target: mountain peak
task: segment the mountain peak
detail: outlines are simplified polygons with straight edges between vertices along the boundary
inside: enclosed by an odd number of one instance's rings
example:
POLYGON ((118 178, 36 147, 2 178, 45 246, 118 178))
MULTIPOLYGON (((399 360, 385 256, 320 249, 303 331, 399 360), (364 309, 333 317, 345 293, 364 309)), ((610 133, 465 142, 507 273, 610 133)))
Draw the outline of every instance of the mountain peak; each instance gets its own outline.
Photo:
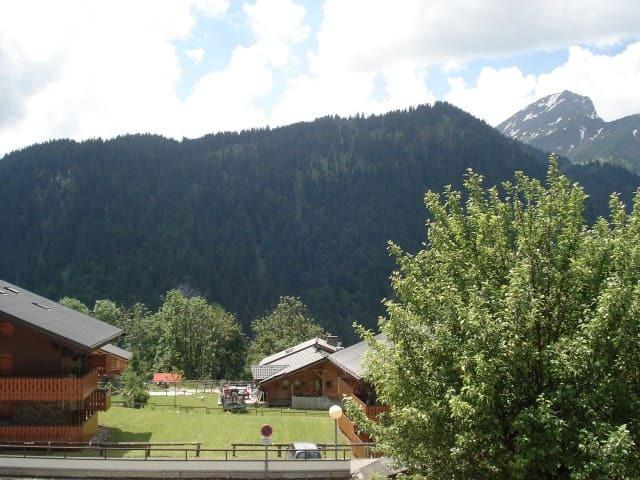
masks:
POLYGON ((576 146, 585 139, 596 135, 603 122, 598 115, 590 98, 570 91, 565 90, 539 99, 511 117, 497 127, 502 133, 510 137, 533 145, 544 150, 555 152, 561 155, 569 156, 576 146))
POLYGON ((505 135, 546 151, 566 156, 576 162, 588 162, 594 160, 610 162, 623 165, 635 172, 640 172, 639 144, 640 116, 631 116, 611 122, 605 122, 598 115, 590 98, 568 90, 542 97, 515 114, 497 127, 505 135))
POLYGON ((562 106, 566 113, 571 113, 571 110, 574 110, 574 114, 578 117, 583 116, 587 118, 594 119, 599 118, 594 105, 589 97, 580 95, 567 89, 559 93, 555 93, 542 98, 528 106, 525 110, 532 109, 544 109, 545 113, 562 106))

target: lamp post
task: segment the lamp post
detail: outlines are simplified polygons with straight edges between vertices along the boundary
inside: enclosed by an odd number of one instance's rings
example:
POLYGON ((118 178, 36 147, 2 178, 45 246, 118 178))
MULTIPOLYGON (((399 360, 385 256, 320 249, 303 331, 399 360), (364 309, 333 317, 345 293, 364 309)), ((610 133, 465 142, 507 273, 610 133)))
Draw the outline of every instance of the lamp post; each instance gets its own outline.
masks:
POLYGON ((338 458, 337 448, 338 440, 338 420, 342 417, 343 413, 342 408, 338 405, 332 405, 329 410, 329 415, 334 421, 334 443, 335 451, 334 449, 335 456, 335 460, 339 459, 338 458))

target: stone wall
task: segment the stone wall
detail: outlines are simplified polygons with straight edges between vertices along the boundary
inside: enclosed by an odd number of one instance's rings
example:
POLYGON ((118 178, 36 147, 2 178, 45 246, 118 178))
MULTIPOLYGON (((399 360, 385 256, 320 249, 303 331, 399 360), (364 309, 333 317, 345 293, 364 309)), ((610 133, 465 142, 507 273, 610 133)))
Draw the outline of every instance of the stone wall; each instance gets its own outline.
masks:
POLYGON ((11 423, 15 425, 64 425, 67 417, 60 402, 16 402, 13 406, 13 412, 11 423))

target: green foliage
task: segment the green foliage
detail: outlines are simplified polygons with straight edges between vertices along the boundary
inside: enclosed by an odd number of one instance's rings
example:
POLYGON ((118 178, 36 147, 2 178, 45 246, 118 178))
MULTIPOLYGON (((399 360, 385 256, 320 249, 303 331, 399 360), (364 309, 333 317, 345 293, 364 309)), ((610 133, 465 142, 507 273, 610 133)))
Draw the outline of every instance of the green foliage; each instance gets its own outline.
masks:
POLYGON ((90 314, 89 308, 84 303, 79 300, 75 298, 65 296, 57 302, 69 308, 75 310, 86 315, 90 314))
POLYGON ((186 298, 180 291, 172 290, 167 293, 162 306, 154 316, 155 327, 159 332, 155 358, 155 368, 161 371, 181 370, 187 378, 207 379, 236 378, 241 374, 244 363, 245 346, 242 331, 234 317, 218 305, 210 304, 202 297, 186 298))
MULTIPOLYGON (((235 314, 248 333, 251 321, 273 306, 283 292, 301 298, 321 325, 349 342, 356 339, 351 326, 354 321, 372 327, 383 310, 380 299, 391 294, 387 278, 395 265, 385 253, 385 243, 392 238, 410 252, 418 249, 423 236, 422 196, 428 188, 438 192, 451 183, 456 189, 467 167, 483 174, 491 185, 513 177, 514 169, 542 179, 547 166, 544 154, 505 138, 498 131, 450 105, 438 103, 377 116, 349 118, 329 117, 281 128, 209 135, 200 139, 177 142, 156 136, 136 135, 78 143, 66 140, 36 145, 0 159, 0 246, 0 277, 54 299, 68 294, 89 303, 106 298, 129 307, 140 301, 154 310, 160 306, 162 293, 175 288, 191 289, 235 314)), ((606 213, 608 195, 615 190, 627 195, 640 184, 637 177, 615 167, 563 165, 584 184, 592 200, 589 207, 593 213, 606 213)))
POLYGON ((124 328, 126 324, 126 313, 111 300, 97 300, 91 312, 92 317, 119 328, 124 328))
POLYGON ((146 389, 145 382, 145 377, 143 372, 141 372, 140 365, 135 354, 134 355, 127 367, 122 374, 120 380, 122 387, 122 394, 129 407, 140 404, 146 404, 148 401, 150 396, 146 389))
POLYGON ((247 351, 247 366, 255 365, 264 357, 315 337, 326 337, 327 333, 315 321, 310 315, 307 308, 298 297, 281 297, 275 309, 266 315, 252 322, 252 340, 247 351))
POLYGON ((360 420, 385 450, 416 473, 432 479, 469 478, 640 478, 640 194, 630 215, 616 196, 611 198, 611 216, 588 227, 583 216, 586 194, 561 175, 553 158, 545 185, 521 174, 501 188, 483 188, 481 176, 471 173, 466 177, 464 194, 449 188, 441 195, 429 191, 424 199, 430 214, 427 248, 411 256, 394 244, 390 247, 399 265, 391 280, 396 300, 386 302, 387 317, 379 323, 388 341, 374 342, 367 375, 377 390, 379 400, 391 406, 391 412, 380 426, 360 420))

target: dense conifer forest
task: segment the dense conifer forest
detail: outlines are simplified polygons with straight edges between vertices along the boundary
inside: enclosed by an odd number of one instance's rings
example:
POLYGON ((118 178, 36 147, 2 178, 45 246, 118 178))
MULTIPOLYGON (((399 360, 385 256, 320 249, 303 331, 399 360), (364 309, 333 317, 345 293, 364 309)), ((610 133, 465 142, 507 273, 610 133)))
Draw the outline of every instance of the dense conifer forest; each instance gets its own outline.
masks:
MULTIPOLYGON (((468 167, 484 175, 488 186, 510 178, 517 169, 533 177, 544 178, 548 163, 545 153, 508 139, 485 123, 448 104, 438 103, 378 116, 347 118, 329 117, 279 128, 217 134, 180 142, 153 135, 132 135, 109 140, 72 141, 62 140, 33 146, 5 156, 0 162, 0 277, 54 299, 69 295, 90 303, 103 297, 128 305, 138 302, 157 308, 163 292, 175 288, 205 296, 239 317, 247 332, 250 321, 276 305, 280 296, 299 295, 322 326, 349 343, 356 338, 351 326, 354 321, 373 327, 382 311, 381 300, 390 295, 388 276, 395 266, 387 251, 387 240, 392 240, 408 251, 418 251, 425 237, 423 196, 427 189, 438 191, 450 183, 457 189, 468 167)), ((620 168, 596 164, 577 166, 561 160, 561 167, 570 178, 583 184, 590 197, 586 214, 591 219, 606 212, 610 193, 617 190, 628 205, 640 178, 620 168)))

